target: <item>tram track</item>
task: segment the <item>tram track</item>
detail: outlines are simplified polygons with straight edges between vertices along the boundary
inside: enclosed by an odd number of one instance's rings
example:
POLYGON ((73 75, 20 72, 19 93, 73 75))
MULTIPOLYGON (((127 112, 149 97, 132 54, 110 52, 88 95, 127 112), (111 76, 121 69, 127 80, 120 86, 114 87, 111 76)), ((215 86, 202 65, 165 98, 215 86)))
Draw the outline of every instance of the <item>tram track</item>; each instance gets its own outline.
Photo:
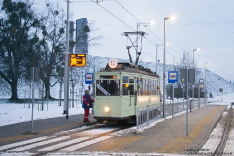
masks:
POLYGON ((133 126, 132 124, 121 126, 117 125, 103 124, 99 125, 97 124, 93 124, 92 127, 89 127, 85 129, 78 131, 73 130, 69 133, 65 134, 63 133, 59 134, 55 134, 51 136, 46 136, 32 139, 7 145, 5 149, 3 150, 0 149, 0 152, 6 152, 13 153, 11 152, 17 153, 26 152, 26 151, 33 155, 38 156, 45 155, 49 153, 59 152, 66 153, 66 149, 68 150, 67 152, 69 152, 69 148, 73 151, 75 151, 79 149, 110 138, 114 136, 109 135, 109 134, 122 130, 129 128, 133 126), (90 131, 93 135, 84 136, 89 133, 90 131), (52 150, 46 150, 46 148, 50 149, 52 150), (98 125, 94 127, 93 125, 98 125), (74 149, 72 148, 74 145, 74 149))
MULTIPOLYGON (((80 142, 78 142, 78 144, 81 144, 87 142, 103 137, 107 136, 112 133, 122 130, 132 127, 133 126, 123 126, 121 127, 120 127, 114 130, 110 131, 106 133, 101 134, 96 136, 94 136, 88 139, 84 140, 80 142)), ((77 143, 73 143, 73 144, 68 145, 54 150, 43 152, 39 152, 34 154, 34 156, 38 156, 45 155, 49 153, 52 153, 57 152, 72 146, 77 145, 77 143)), ((107 128, 108 128, 108 125, 104 126, 107 128)), ((114 136, 109 136, 109 138, 108 139, 112 137, 114 136)), ((76 151, 80 149, 75 149, 77 150, 73 150, 76 151)), ((64 152, 66 152, 65 150, 64 152)), ((67 152, 69 152, 68 150, 67 152)))
POLYGON ((230 127, 231 121, 232 117, 233 119, 233 114, 232 105, 229 109, 228 118, 226 122, 226 125, 225 130, 221 139, 221 140, 214 153, 212 156, 222 156, 224 152, 224 150, 228 137, 230 127))

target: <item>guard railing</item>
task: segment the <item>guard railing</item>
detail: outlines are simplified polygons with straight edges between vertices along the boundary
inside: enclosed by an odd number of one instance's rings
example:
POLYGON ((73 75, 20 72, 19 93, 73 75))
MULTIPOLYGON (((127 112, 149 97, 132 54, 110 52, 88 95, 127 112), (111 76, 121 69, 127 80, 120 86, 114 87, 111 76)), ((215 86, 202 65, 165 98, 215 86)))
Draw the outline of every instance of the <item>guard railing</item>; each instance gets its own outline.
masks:
MULTIPOLYGON (((137 129, 140 129, 145 127, 146 126, 147 126, 153 122, 163 118, 163 108, 162 103, 158 103, 158 104, 147 105, 143 106, 137 106, 136 109, 136 117, 137 129)), ((171 103, 173 102, 167 103, 165 105, 165 117, 173 116, 177 114, 186 110, 187 108, 187 104, 185 99, 183 102, 171 103)), ((190 100, 189 99, 188 110, 191 112, 196 109, 198 109, 202 106, 206 105, 208 101, 206 98, 206 100, 204 99, 195 99, 194 101, 190 100)))

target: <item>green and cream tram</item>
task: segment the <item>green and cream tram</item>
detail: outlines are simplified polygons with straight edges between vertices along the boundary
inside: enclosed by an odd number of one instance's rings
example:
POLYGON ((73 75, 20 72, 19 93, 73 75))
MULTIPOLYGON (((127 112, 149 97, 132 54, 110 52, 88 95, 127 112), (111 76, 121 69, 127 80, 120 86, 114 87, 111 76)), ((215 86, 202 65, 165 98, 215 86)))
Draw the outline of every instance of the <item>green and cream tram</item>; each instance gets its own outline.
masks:
POLYGON ((95 73, 95 104, 94 117, 98 122, 107 121, 115 122, 122 121, 135 121, 136 115, 136 107, 141 106, 147 105, 156 104, 160 105, 160 78, 157 74, 152 72, 151 70, 138 65, 139 66, 128 63, 120 63, 114 68, 112 68, 107 64, 106 68, 95 73))

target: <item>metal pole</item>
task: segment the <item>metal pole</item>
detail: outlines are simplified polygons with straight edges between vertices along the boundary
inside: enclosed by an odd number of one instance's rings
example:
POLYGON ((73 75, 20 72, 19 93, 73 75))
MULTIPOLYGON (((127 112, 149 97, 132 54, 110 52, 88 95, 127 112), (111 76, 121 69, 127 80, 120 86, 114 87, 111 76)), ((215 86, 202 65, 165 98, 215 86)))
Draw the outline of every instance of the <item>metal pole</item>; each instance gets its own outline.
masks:
POLYGON ((162 103, 160 101, 160 118, 162 118, 162 103))
POLYGON ((137 121, 136 120, 137 124, 137 130, 139 127, 139 108, 137 106, 136 115, 137 115, 136 119, 137 121))
POLYGON ((172 119, 174 116, 174 84, 172 84, 172 119))
POLYGON ((31 133, 33 133, 33 115, 34 101, 34 71, 35 67, 33 67, 33 76, 32 89, 32 109, 31 122, 31 133))
POLYGON ((72 99, 71 94, 71 90, 70 88, 69 100, 69 109, 71 106, 71 97, 72 99))
POLYGON ((137 34, 136 39, 137 37, 136 44, 136 58, 137 60, 137 56, 138 46, 138 28, 139 24, 137 22, 137 34))
POLYGON ((206 63, 205 65, 205 84, 204 97, 204 106, 206 103, 206 63))
POLYGON ((76 108, 77 106, 78 99, 77 98, 78 98, 77 95, 77 88, 76 90, 76 108))
MULTIPOLYGON (((193 84, 192 97, 193 107, 194 105, 194 82, 193 84)), ((193 70, 194 68, 194 51, 196 50, 193 50, 193 70)))
POLYGON ((187 94, 186 92, 187 96, 187 102, 186 115, 186 136, 188 136, 188 68, 187 70, 187 81, 186 85, 187 89, 187 94))
POLYGON ((48 106, 49 94, 49 90, 48 88, 47 95, 47 112, 48 110, 48 106))
POLYGON ((183 92, 183 112, 184 110, 184 90, 183 92))
POLYGON ((24 107, 25 109, 25 104, 26 94, 26 90, 25 88, 24 100, 24 107))
POLYGON ((200 108, 200 85, 198 88, 198 92, 199 104, 199 110, 200 108))
POLYGON ((66 39, 66 45, 65 60, 65 76, 64 81, 65 79, 64 84, 64 115, 66 112, 66 119, 68 119, 68 108, 69 110, 68 104, 68 100, 69 84, 69 59, 68 61, 69 53, 69 26, 70 22, 69 20, 70 4, 70 0, 67 0, 67 29, 66 36, 67 34, 66 39))
POLYGON ((74 108, 74 86, 72 86, 72 108, 74 108))
MULTIPOLYGON (((30 107, 30 100, 31 94, 29 94, 29 102, 28 107, 29 109, 30 107)), ((30 88, 29 93, 31 92, 31 78, 30 81, 30 88)))
POLYGON ((147 105, 147 127, 149 124, 149 105, 147 105))
POLYGON ((166 49, 165 45, 165 41, 166 43, 165 38, 165 17, 164 20, 164 54, 163 58, 164 56, 163 63, 163 118, 165 118, 165 70, 166 56, 166 52, 165 47, 166 49))
POLYGON ((158 50, 157 49, 158 45, 156 43, 156 75, 157 73, 157 52, 158 50))
POLYGON ((39 91, 38 104, 38 112, 39 110, 39 105, 40 93, 40 89, 39 87, 39 91))

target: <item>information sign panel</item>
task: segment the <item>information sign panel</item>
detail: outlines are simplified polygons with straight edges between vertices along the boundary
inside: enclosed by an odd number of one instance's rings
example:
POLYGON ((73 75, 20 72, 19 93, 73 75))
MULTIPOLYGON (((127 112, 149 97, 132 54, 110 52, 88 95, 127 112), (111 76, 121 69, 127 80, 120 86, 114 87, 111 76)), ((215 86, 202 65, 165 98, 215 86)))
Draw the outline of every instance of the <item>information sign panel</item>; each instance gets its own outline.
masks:
POLYGON ((168 74, 168 83, 174 83, 178 81, 178 72, 176 71, 169 71, 168 74))
POLYGON ((93 82, 93 73, 86 73, 85 76, 85 84, 92 84, 93 82))
POLYGON ((85 67, 86 65, 86 54, 70 54, 70 66, 73 67, 85 67))

